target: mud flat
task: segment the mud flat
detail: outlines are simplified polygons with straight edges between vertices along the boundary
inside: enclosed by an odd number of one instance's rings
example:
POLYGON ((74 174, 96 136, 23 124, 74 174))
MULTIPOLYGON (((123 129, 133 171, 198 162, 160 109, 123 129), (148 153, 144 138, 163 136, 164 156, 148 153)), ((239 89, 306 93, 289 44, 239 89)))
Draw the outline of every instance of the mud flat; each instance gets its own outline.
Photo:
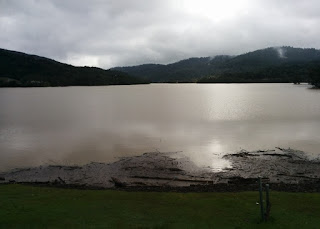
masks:
POLYGON ((290 191, 297 191, 316 192, 320 191, 320 159, 310 159, 304 152, 296 150, 290 149, 275 148, 274 150, 261 150, 249 152, 243 150, 237 153, 225 155, 224 158, 228 160, 232 163, 232 167, 219 172, 215 172, 210 168, 202 168, 197 166, 187 158, 178 158, 173 156, 177 153, 164 153, 156 152, 146 153, 140 156, 123 158, 113 163, 99 163, 93 162, 83 166, 61 166, 53 165, 22 169, 17 169, 0 174, 0 183, 4 184, 11 183, 22 183, 59 186, 64 187, 87 188, 106 188, 139 191, 180 191, 184 192, 191 191, 232 191, 257 190, 257 178, 262 177, 264 182, 269 183, 273 190, 290 191))

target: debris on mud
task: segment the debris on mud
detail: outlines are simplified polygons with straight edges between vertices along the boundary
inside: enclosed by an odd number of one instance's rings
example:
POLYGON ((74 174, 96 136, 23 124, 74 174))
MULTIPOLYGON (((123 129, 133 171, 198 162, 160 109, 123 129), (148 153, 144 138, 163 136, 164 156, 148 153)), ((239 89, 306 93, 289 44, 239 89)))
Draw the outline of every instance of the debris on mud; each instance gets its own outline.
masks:
POLYGON ((234 154, 228 154, 222 157, 228 160, 232 163, 232 167, 216 173, 209 168, 202 168, 197 166, 187 158, 177 158, 171 157, 172 153, 164 153, 156 152, 146 153, 140 156, 123 158, 113 163, 97 163, 93 162, 83 166, 42 166, 34 168, 22 169, 18 169, 0 174, 0 183, 22 183, 51 185, 63 187, 90 188, 112 188, 132 191, 192 191, 196 192, 201 191, 232 191, 253 190, 257 190, 257 178, 262 177, 264 182, 268 182, 273 190, 288 191, 307 191, 309 192, 320 191, 320 160, 308 158, 304 152, 291 149, 276 148, 275 150, 261 150, 249 152, 244 150, 234 154))

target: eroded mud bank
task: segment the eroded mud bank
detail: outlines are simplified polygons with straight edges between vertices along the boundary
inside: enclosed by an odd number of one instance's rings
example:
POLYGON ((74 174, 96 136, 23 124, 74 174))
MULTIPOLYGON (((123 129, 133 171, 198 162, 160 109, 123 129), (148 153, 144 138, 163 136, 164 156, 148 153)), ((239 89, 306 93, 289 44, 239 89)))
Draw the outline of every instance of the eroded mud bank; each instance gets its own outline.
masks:
POLYGON ((66 187, 99 188, 115 188, 129 190, 136 190, 167 191, 171 190, 182 191, 227 191, 256 190, 257 177, 261 176, 264 181, 270 183, 272 188, 276 190, 295 191, 320 191, 320 159, 309 159, 304 152, 291 149, 285 149, 277 148, 273 150, 257 151, 249 152, 244 150, 234 154, 225 155, 224 158, 231 161, 232 167, 219 172, 215 172, 211 169, 198 167, 191 161, 187 158, 177 158, 172 156, 176 153, 164 153, 156 152, 146 153, 140 156, 123 158, 116 162, 108 164, 104 163, 92 163, 82 166, 59 166, 55 165, 24 169, 18 169, 0 174, 0 183, 25 183, 53 185, 66 187))

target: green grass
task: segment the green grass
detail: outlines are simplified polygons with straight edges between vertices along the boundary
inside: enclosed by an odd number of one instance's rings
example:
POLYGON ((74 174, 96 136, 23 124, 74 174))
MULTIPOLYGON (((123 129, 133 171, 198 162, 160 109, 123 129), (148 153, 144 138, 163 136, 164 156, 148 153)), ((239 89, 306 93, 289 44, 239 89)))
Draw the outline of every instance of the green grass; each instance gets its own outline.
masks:
POLYGON ((0 185, 0 228, 320 228, 320 193, 295 193, 271 192, 272 207, 270 220, 265 223, 260 223, 259 207, 256 203, 258 199, 258 192, 220 193, 166 193, 144 192, 129 192, 105 190, 86 190, 64 189, 18 185, 0 185))

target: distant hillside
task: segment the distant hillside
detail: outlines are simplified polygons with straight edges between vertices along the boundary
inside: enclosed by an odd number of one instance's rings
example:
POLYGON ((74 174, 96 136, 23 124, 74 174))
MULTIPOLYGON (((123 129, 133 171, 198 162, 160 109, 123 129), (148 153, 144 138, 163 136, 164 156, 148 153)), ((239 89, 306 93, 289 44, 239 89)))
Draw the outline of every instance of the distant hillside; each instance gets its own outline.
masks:
POLYGON ((135 76, 143 77, 153 82, 195 82, 199 81, 214 82, 244 82, 248 81, 259 82, 292 82, 298 79, 305 81, 308 74, 308 68, 312 65, 317 65, 320 60, 320 51, 315 49, 307 49, 288 47, 280 47, 274 48, 272 47, 236 56, 217 56, 213 58, 208 57, 198 58, 193 58, 166 65, 158 65, 152 64, 129 67, 118 67, 113 69, 129 73, 135 76), (203 79, 210 79, 209 81, 203 79))
POLYGON ((137 84, 148 82, 137 77, 131 76, 129 74, 114 70, 108 70, 92 67, 77 67, 65 64, 46 58, 34 55, 30 55, 23 53, 1 49, 0 50, 0 87, 13 86, 72 86, 79 85, 83 86, 102 85, 114 85, 137 84))
POLYGON ((196 82, 200 78, 207 75, 211 74, 217 66, 231 58, 232 57, 226 56, 218 56, 214 58, 208 57, 196 58, 192 58, 184 60, 171 64, 166 65, 154 64, 146 64, 137 66, 129 67, 118 67, 112 69, 121 71, 126 72, 132 75, 142 77, 153 82, 196 82))

